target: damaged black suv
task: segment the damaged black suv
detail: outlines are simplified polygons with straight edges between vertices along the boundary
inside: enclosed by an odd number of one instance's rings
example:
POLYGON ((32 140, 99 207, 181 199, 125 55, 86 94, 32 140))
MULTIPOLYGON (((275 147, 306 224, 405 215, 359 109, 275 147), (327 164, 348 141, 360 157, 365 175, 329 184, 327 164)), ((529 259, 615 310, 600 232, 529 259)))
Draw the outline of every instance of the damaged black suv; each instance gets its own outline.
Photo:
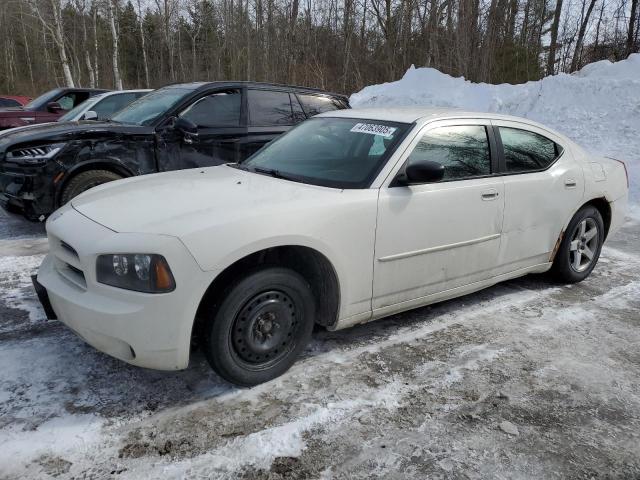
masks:
POLYGON ((29 219, 42 220, 60 206, 87 189, 106 182, 131 176, 180 169, 209 166, 242 161, 273 139, 304 119, 325 111, 349 108, 347 97, 307 88, 248 82, 214 82, 170 85, 150 93, 133 103, 106 122, 81 121, 20 128, 0 134, 0 204, 8 210, 19 210, 29 219))

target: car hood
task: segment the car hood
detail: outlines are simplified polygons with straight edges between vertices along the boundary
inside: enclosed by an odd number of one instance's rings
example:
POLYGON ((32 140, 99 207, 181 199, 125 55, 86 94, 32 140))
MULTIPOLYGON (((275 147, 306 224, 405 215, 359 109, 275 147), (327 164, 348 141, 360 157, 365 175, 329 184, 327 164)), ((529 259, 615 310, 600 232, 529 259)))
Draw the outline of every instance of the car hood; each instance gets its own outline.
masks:
POLYGON ((151 131, 151 127, 142 127, 134 125, 130 125, 116 124, 112 122, 79 121, 81 122, 55 122, 32 125, 10 129, 0 132, 0 149, 6 149, 6 147, 22 143, 56 141, 65 141, 78 138, 103 137, 116 135, 122 133, 134 133, 142 131, 151 131))
POLYGON ((280 215, 290 214, 302 220, 314 205, 325 209, 341 195, 342 190, 299 183, 245 171, 225 165, 221 166, 177 171, 136 177, 97 187, 73 199, 71 203, 76 210, 94 221, 116 232, 165 234, 181 238, 214 226, 241 224, 250 229, 254 219, 271 217, 277 222, 280 215))

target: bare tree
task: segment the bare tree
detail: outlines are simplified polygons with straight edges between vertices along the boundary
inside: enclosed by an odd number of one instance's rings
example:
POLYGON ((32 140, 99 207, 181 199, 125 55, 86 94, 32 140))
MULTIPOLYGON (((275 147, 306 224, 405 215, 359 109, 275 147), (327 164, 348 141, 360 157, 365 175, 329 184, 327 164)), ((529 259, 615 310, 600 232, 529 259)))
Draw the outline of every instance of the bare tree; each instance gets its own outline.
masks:
POLYGON ((557 45, 558 31, 562 10, 563 0, 557 0, 554 12, 553 22, 551 27, 550 36, 550 42, 548 55, 547 62, 547 67, 546 71, 547 75, 553 75, 554 73, 556 58, 556 51, 557 45))
POLYGON ((119 90, 123 90, 123 84, 119 68, 119 41, 115 17, 113 1, 111 0, 107 0, 108 16, 113 41, 112 46, 113 72, 115 88, 119 90))
MULTIPOLYGON (((572 72, 578 69, 581 57, 585 33, 589 22, 590 17, 596 2, 596 0, 590 0, 588 8, 586 12, 583 16, 580 28, 578 34, 575 48, 573 58, 571 63, 570 70, 572 72)), ((584 9, 584 2, 583 7, 584 9)))

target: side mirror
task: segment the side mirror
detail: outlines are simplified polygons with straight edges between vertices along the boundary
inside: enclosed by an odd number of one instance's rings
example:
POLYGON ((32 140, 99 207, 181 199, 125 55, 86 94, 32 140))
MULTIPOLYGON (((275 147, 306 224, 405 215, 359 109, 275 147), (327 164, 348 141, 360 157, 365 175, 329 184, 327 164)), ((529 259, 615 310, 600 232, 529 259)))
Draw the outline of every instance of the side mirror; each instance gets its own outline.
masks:
POLYGON ((408 164, 403 175, 398 177, 399 183, 406 185, 438 182, 443 179, 445 172, 445 166, 437 162, 425 160, 420 160, 408 164))
POLYGON ((49 102, 47 105, 47 110, 51 113, 59 113, 64 110, 61 105, 57 102, 49 102))
POLYGON ((174 127, 184 133, 192 136, 197 135, 198 131, 198 126, 194 123, 187 119, 183 117, 179 117, 175 120, 174 127))
POLYGON ((96 112, 91 110, 88 110, 83 116, 83 120, 98 120, 98 116, 96 112))

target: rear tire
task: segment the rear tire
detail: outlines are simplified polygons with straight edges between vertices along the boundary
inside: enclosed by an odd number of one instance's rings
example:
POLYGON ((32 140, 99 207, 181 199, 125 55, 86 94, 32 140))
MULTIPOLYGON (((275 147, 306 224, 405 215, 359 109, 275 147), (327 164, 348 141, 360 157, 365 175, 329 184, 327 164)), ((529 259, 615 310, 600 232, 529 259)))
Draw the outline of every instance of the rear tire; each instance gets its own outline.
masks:
POLYGON ((564 283, 577 283, 588 277, 597 263, 604 242, 605 232, 604 223, 600 213, 594 206, 585 206, 574 215, 566 230, 554 260, 551 272, 555 279, 564 283))
POLYGON ((216 373, 229 382, 243 386, 252 386, 274 379, 287 371, 310 340, 314 324, 314 300, 309 283, 299 274, 286 268, 268 267, 250 273, 233 284, 222 295, 219 302, 212 306, 207 314, 203 331, 202 345, 206 358, 216 373))
POLYGON ((80 173, 71 178, 64 188, 60 199, 60 206, 65 204, 78 195, 94 187, 111 181, 122 179, 122 176, 107 170, 88 170, 80 173))

